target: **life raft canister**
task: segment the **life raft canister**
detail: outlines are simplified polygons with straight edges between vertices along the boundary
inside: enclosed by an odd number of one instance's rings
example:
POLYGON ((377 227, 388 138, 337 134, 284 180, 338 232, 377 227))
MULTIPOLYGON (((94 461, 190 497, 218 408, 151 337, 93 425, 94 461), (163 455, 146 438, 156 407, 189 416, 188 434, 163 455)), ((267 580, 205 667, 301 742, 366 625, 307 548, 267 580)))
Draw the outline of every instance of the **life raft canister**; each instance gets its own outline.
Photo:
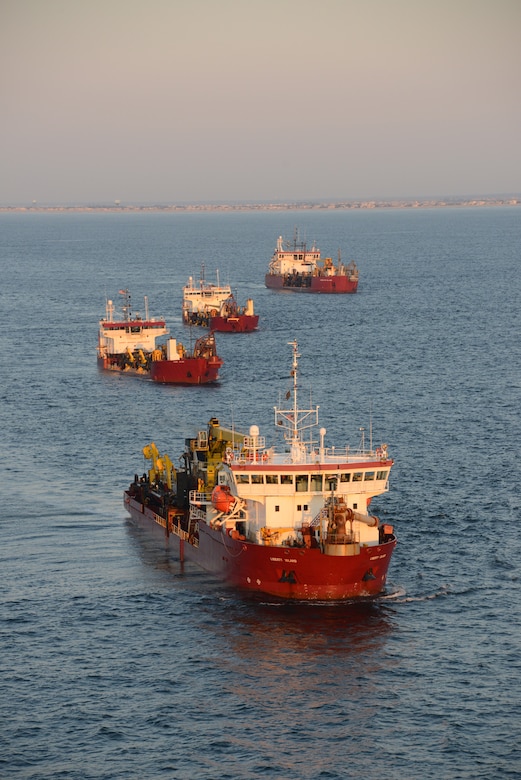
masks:
POLYGON ((211 499, 212 504, 219 512, 228 513, 235 502, 235 497, 230 494, 230 488, 225 485, 216 485, 212 492, 211 499))

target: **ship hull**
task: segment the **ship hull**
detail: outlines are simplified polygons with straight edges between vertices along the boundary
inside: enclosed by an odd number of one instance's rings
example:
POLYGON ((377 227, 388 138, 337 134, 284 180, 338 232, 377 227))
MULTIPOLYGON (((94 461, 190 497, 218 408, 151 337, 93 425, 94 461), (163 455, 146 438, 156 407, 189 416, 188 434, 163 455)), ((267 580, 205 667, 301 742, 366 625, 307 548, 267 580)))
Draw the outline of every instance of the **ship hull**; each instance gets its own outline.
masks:
POLYGON ((122 368, 118 361, 118 356, 98 357, 98 366, 101 370, 114 371, 122 374, 134 376, 147 377, 156 382, 166 384, 198 385, 212 383, 218 381, 218 374, 223 361, 219 358, 190 358, 175 360, 167 360, 153 361, 150 365, 150 369, 140 367, 134 368, 126 366, 122 368))
POLYGON ((288 600, 323 601, 338 601, 377 596, 384 590, 389 566, 396 543, 395 537, 377 546, 362 547, 357 555, 326 555, 319 549, 266 546, 230 538, 224 531, 210 528, 205 522, 199 523, 197 547, 188 535, 171 523, 167 533, 166 520, 125 493, 124 504, 134 523, 160 534, 165 538, 172 553, 182 560, 190 560, 232 587, 288 600))
POLYGON ((259 315, 242 315, 226 317, 216 315, 209 318, 209 326, 212 331, 221 332, 252 332, 258 327, 259 315))
POLYGON ((299 283, 300 280, 291 275, 287 276, 282 276, 274 274, 266 274, 265 279, 265 286, 270 289, 304 293, 347 294, 357 293, 358 279, 351 279, 346 276, 334 276, 312 277, 309 284, 305 283, 299 283))

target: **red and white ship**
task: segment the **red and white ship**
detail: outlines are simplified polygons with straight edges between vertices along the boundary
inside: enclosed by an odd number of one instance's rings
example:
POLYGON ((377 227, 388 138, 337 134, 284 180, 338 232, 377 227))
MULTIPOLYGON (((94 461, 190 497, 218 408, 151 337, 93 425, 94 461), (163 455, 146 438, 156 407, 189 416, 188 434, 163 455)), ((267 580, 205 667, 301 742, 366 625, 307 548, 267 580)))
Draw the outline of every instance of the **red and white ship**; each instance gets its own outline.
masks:
POLYGON ((191 276, 183 289, 183 300, 182 315, 184 324, 208 327, 213 331, 224 332, 251 332, 257 328, 259 317, 255 314, 253 300, 248 298, 245 307, 239 307, 233 294, 230 285, 220 285, 217 273, 217 284, 209 283, 204 279, 204 266, 198 283, 191 276))
POLYGON ((280 449, 268 445, 255 424, 247 434, 223 428, 215 417, 193 439, 187 439, 181 468, 176 469, 167 455, 161 456, 154 442, 143 449, 144 457, 152 462, 148 473, 136 477, 124 494, 124 504, 134 522, 159 532, 180 560, 190 559, 231 586, 285 599, 304 600, 346 600, 377 595, 384 591, 388 569, 396 542, 393 527, 366 513, 372 498, 388 491, 389 475, 393 462, 384 446, 366 449, 363 439, 359 448, 326 446, 326 429, 320 428, 318 441, 310 433, 318 424, 318 408, 299 409, 297 395, 298 343, 290 342, 293 349, 292 387, 286 395, 294 401, 285 408, 275 407, 276 430, 284 432, 285 445, 280 449))
POLYGON ((340 260, 340 252, 336 265, 330 257, 322 259, 320 250, 314 244, 308 249, 304 241, 300 241, 296 231, 293 242, 286 242, 279 235, 276 248, 270 262, 268 272, 265 277, 265 285, 270 289, 312 293, 335 293, 340 294, 353 293, 357 292, 359 273, 356 264, 352 261, 346 265, 340 260))
POLYGON ((156 344, 156 338, 169 335, 169 331, 164 320, 148 317, 148 301, 145 296, 145 319, 138 314, 133 315, 131 309, 131 296, 128 290, 118 291, 124 298, 121 319, 115 319, 115 308, 112 300, 107 300, 105 318, 100 321, 97 353, 98 367, 103 370, 116 371, 130 375, 145 376, 159 383, 178 384, 205 384, 217 381, 219 370, 224 361, 217 355, 214 333, 209 333, 196 341, 193 351, 187 351, 184 346, 175 339, 169 338, 162 344, 156 344))

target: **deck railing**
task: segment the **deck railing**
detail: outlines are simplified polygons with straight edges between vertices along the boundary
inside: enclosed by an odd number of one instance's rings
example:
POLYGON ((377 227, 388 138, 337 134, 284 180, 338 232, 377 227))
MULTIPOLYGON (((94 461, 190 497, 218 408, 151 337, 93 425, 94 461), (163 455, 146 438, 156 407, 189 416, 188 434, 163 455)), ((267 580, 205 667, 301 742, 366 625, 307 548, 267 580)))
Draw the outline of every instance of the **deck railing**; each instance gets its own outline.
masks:
POLYGON ((211 503, 211 493, 191 490, 189 494, 189 498, 190 504, 205 506, 211 503))
MULTIPOLYGON (((361 460, 377 463, 387 459, 387 454, 377 450, 368 450, 333 447, 322 450, 315 449, 307 452, 299 458, 299 462, 308 465, 323 463, 321 464, 353 463, 361 460)), ((229 464, 248 465, 254 464, 265 465, 281 465, 293 463, 291 452, 277 452, 267 449, 247 453, 235 451, 228 451, 224 458, 229 464)))

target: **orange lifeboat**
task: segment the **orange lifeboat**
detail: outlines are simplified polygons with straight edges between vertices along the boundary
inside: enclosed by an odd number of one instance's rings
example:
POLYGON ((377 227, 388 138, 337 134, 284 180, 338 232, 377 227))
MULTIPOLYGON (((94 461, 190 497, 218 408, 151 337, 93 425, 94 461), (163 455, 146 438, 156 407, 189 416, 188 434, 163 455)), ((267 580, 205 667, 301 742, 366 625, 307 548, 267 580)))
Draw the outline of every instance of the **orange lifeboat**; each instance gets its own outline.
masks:
POLYGON ((231 495, 229 486, 224 485, 218 485, 212 490, 211 501, 214 508, 221 512, 225 513, 229 513, 235 501, 235 497, 231 495))

